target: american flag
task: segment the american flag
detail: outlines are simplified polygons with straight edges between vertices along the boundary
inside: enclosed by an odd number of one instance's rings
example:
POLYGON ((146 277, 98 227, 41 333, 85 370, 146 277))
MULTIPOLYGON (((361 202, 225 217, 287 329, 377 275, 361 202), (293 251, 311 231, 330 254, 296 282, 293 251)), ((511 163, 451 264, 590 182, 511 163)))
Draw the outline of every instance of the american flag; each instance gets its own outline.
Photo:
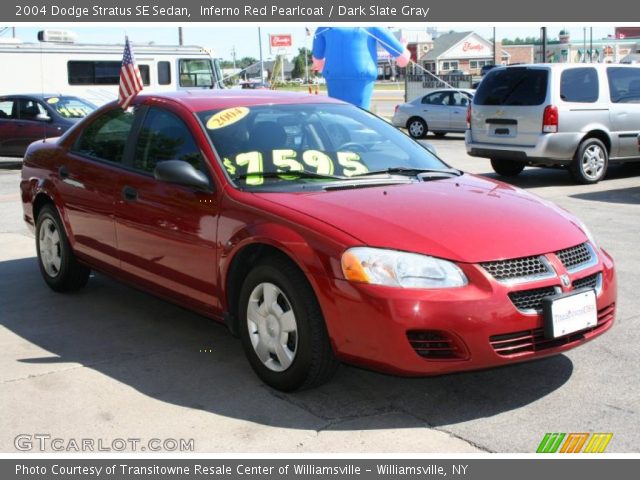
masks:
POLYGON ((127 36, 125 38, 125 46, 120 74, 120 78, 118 100, 118 104, 124 109, 128 108, 130 103, 143 88, 143 84, 138 66, 137 65, 127 36))

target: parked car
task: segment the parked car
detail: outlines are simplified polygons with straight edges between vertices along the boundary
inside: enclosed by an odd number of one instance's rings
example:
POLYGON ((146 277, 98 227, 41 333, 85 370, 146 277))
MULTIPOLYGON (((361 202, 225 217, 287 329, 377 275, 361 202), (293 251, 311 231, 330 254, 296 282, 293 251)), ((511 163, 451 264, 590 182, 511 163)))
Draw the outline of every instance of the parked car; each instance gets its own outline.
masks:
POLYGON ((241 88, 244 89, 256 90, 265 89, 270 89, 271 87, 270 83, 266 82, 254 81, 248 81, 246 82, 241 82, 241 88))
POLYGON ((485 64, 487 65, 483 65, 481 69, 481 76, 483 77, 491 70, 497 67, 496 66, 495 64, 485 64))
POLYGON ((493 169, 500 175, 511 176, 519 174, 526 165, 537 166, 559 165, 567 168, 576 182, 586 184, 598 182, 605 177, 609 162, 624 162, 640 160, 635 139, 640 131, 640 67, 629 65, 595 64, 539 64, 513 67, 502 67, 491 70, 481 82, 474 98, 469 114, 470 127, 466 134, 466 148, 469 155, 490 158, 493 169))
POLYGON ((250 364, 264 382, 283 391, 305 388, 327 381, 341 361, 401 375, 431 375, 490 367, 539 358, 567 351, 607 331, 614 322, 616 283, 613 260, 592 238, 587 228, 572 214, 513 186, 456 170, 388 123, 354 106, 326 97, 264 91, 211 91, 199 93, 179 92, 138 96, 126 112, 112 103, 95 112, 56 141, 33 143, 26 153, 20 186, 25 220, 34 233, 42 279, 55 291, 71 291, 85 286, 92 268, 225 323, 240 339, 250 364))
POLYGON ((28 145, 36 140, 48 137, 58 137, 82 118, 96 109, 95 105, 77 97, 51 94, 32 94, 30 95, 8 95, 0 96, 0 155, 9 156, 23 156, 28 145))
POLYGON ((449 132, 464 132, 466 128, 466 114, 469 103, 473 96, 473 90, 459 89, 443 89, 433 91, 410 102, 396 106, 392 122, 394 126, 407 129, 409 134, 414 138, 424 138, 430 130, 438 137, 443 137, 449 132))
POLYGON ((443 74, 443 75, 454 76, 463 76, 467 75, 464 71, 459 69, 455 69, 443 74))

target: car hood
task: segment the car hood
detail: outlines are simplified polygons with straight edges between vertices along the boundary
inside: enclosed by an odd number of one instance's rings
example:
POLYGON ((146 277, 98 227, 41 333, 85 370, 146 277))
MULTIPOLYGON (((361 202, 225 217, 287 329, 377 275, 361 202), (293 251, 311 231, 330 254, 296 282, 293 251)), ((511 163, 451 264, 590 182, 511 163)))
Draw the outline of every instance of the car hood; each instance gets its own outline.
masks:
POLYGON ((550 202, 510 185, 473 175, 465 174, 459 177, 413 183, 305 193, 265 193, 259 195, 268 200, 318 219, 349 234, 364 245, 414 252, 470 263, 548 253, 586 242, 586 236, 578 226, 575 217, 550 202))

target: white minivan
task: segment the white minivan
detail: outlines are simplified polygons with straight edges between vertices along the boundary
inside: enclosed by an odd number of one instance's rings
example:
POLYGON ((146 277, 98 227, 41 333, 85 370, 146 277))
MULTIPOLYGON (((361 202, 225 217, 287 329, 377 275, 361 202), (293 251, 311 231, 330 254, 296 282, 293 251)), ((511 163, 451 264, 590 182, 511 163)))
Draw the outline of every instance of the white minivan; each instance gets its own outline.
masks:
POLYGON ((492 168, 500 175, 511 176, 519 174, 525 166, 565 165, 578 183, 595 183, 604 178, 609 162, 640 161, 638 138, 640 131, 640 66, 613 64, 534 64, 495 68, 490 71, 479 85, 467 115, 466 148, 469 155, 491 159, 492 168))

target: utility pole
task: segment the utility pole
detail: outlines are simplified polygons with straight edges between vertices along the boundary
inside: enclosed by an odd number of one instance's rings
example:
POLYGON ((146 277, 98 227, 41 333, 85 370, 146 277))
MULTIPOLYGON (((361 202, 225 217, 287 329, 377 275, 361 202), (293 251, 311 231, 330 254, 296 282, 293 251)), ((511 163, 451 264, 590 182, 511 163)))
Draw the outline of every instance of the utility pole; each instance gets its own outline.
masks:
POLYGON ((590 27, 590 63, 593 63, 593 29, 594 28, 590 27))
POLYGON ((233 68, 235 72, 236 66, 236 52, 235 45, 233 45, 231 50, 231 54, 233 63, 233 68))
POLYGON ((184 45, 183 44, 183 31, 182 27, 178 27, 179 43, 180 46, 184 45))
POLYGON ((263 55, 262 46, 261 33, 261 29, 259 26, 258 28, 259 43, 260 59, 260 81, 263 82, 264 80, 264 68, 263 55))
POLYGON ((542 47, 541 51, 542 55, 542 59, 541 63, 546 63, 546 56, 547 36, 547 27, 541 27, 541 39, 542 47))
POLYGON ((498 64, 496 54, 496 28, 494 25, 493 30, 493 64, 496 65, 498 64))

